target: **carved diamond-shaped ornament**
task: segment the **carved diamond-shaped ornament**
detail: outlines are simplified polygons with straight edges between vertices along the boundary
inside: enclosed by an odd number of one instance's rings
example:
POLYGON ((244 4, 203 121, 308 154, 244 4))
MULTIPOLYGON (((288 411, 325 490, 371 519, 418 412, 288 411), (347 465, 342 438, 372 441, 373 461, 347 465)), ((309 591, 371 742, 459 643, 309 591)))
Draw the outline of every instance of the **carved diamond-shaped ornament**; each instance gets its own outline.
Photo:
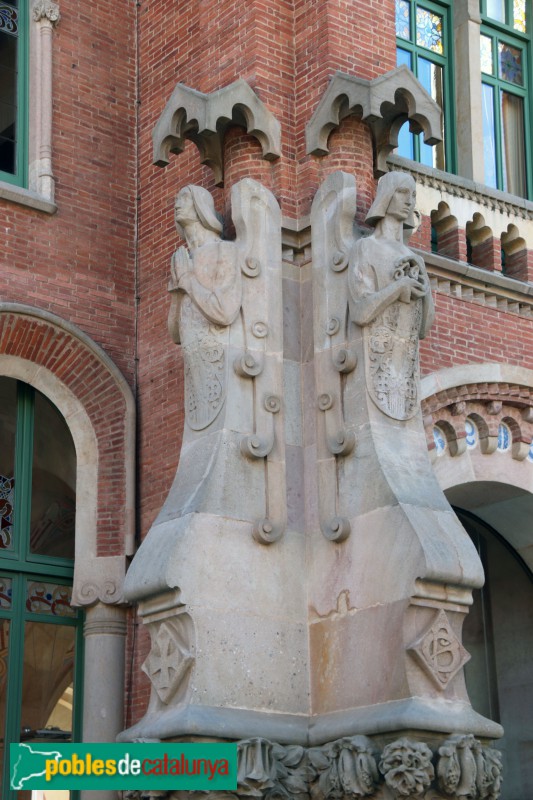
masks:
POLYGON ((193 656, 189 649, 181 642, 179 637, 172 627, 163 622, 152 642, 152 648, 142 667, 143 671, 148 675, 158 695, 163 703, 167 703, 174 695, 183 681, 194 660, 193 656))
POLYGON ((445 612, 441 609, 434 618, 432 623, 420 637, 408 648, 423 669, 439 689, 444 690, 470 657, 453 630, 445 612))

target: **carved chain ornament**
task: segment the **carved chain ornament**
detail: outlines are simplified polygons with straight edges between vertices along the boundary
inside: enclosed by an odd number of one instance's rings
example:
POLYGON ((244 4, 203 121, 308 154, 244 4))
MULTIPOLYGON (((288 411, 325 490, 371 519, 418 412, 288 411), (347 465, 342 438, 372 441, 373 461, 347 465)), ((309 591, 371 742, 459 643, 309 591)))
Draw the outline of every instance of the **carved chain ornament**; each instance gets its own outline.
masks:
MULTIPOLYGON (((467 798, 471 800, 497 800, 500 794, 502 766, 500 752, 484 746, 470 734, 450 736, 435 752, 425 743, 404 738, 388 743, 379 754, 370 739, 364 736, 345 737, 318 747, 307 748, 296 745, 281 745, 262 738, 247 739, 238 743, 238 787, 236 793, 223 793, 226 798, 250 797, 286 800, 295 797, 301 800, 344 800, 350 798, 388 798, 394 800, 446 800, 453 798, 467 798)), ((122 792, 122 800, 152 800, 157 797, 177 800, 188 792, 122 792)))

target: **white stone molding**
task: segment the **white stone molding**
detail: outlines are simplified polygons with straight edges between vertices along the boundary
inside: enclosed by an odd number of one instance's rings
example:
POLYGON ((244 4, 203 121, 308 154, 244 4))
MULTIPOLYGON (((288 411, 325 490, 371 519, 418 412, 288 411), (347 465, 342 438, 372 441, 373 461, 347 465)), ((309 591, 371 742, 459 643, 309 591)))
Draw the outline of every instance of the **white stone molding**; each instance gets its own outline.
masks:
POLYGON ((223 140, 226 129, 232 124, 241 125, 258 140, 262 148, 264 158, 269 161, 277 159, 281 154, 280 143, 281 129, 280 124, 245 80, 240 79, 217 91, 207 94, 178 83, 153 130, 153 163, 159 166, 168 165, 170 152, 178 154, 184 150, 186 138, 192 140, 200 150, 201 162, 213 169, 216 185, 223 185, 223 140))
POLYGON ((52 118, 53 96, 52 77, 53 45, 53 30, 60 18, 59 6, 50 0, 37 0, 32 9, 33 24, 30 30, 30 117, 29 128, 30 134, 29 157, 29 191, 53 204, 55 187, 52 165, 52 118))
POLYGON ((328 154, 328 138, 331 132, 347 116, 358 114, 370 126, 376 149, 375 173, 379 175, 388 171, 386 161, 389 154, 397 147, 399 131, 407 118, 414 127, 423 132, 426 144, 435 145, 442 140, 442 110, 404 64, 373 80, 359 78, 338 71, 332 78, 306 128, 307 153, 323 156, 328 154))
MULTIPOLYGON (((73 438, 77 459, 76 493, 75 562, 73 593, 73 604, 85 606, 100 601, 113 604, 123 602, 122 590, 125 572, 125 556, 97 556, 97 517, 98 495, 99 443, 88 412, 78 397, 48 368, 16 355, 0 354, 0 374, 26 382, 45 395, 58 409, 64 418, 73 438)), ((134 553, 134 457, 135 407, 132 393, 125 379, 107 354, 86 334, 75 326, 49 312, 17 304, 0 303, 0 314, 21 315, 46 322, 76 338, 96 357, 113 377, 118 390, 123 396, 126 410, 124 422, 125 434, 125 513, 124 547, 126 555, 134 553)))
POLYGON ((472 220, 476 212, 481 213, 494 235, 498 237, 507 231, 510 224, 515 224, 527 243, 529 248, 533 249, 533 202, 486 186, 467 179, 427 167, 394 154, 389 156, 388 163, 391 169, 407 172, 415 176, 417 183, 417 209, 424 215, 431 216, 431 212, 438 209, 439 203, 445 202, 456 219, 459 227, 465 229, 468 222, 472 220))
POLYGON ((484 182, 484 167, 483 148, 478 145, 483 139, 481 91, 480 40, 480 27, 481 21, 478 0, 463 0, 454 4, 453 10, 455 71, 455 102, 457 110, 455 121, 455 133, 457 141, 458 173, 474 181, 484 182))

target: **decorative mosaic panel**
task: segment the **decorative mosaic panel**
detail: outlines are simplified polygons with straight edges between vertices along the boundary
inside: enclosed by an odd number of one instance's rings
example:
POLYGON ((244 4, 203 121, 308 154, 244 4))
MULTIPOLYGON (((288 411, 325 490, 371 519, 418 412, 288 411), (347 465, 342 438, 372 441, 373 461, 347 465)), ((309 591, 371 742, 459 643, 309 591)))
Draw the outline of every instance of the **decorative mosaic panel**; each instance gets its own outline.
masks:
POLYGON ((418 6, 416 13, 416 41, 417 45, 422 46, 436 53, 443 54, 443 18, 439 15, 418 6))
POLYGON ((13 516, 14 502, 14 478, 0 475, 0 549, 12 549, 13 516))
POLYGON ((473 448, 476 446, 478 439, 478 433, 476 425, 468 418, 465 422, 466 443, 468 448, 473 448))
POLYGON ((5 576, 0 576, 0 609, 6 610, 7 609, 11 609, 12 605, 12 579, 5 576))
POLYGON ((444 435, 438 426, 433 426, 433 437, 435 445, 436 452, 439 457, 444 454, 446 450, 447 443, 444 435))
POLYGON ((480 51, 481 71, 487 74, 493 74, 492 38, 482 35, 480 37, 480 51))
POLYGON ((504 452, 510 449, 511 443, 511 435, 510 431, 508 427, 505 423, 500 423, 498 430, 498 451, 504 452))
POLYGON ((526 33, 526 0, 513 0, 513 25, 514 29, 526 33))
POLYGON ((11 5, 0 3, 0 31, 14 35, 18 35, 18 10, 11 5))
POLYGON ((27 590, 26 609, 30 612, 55 616, 68 617, 75 618, 77 613, 76 609, 71 606, 72 587, 68 586, 39 582, 34 582, 28 581, 27 590))
POLYGON ((396 0, 396 35, 400 38, 408 40, 410 39, 410 3, 406 0, 396 0))
POLYGON ((522 51, 509 45, 499 42, 498 44, 499 66, 500 77, 508 81, 518 85, 523 85, 522 51))

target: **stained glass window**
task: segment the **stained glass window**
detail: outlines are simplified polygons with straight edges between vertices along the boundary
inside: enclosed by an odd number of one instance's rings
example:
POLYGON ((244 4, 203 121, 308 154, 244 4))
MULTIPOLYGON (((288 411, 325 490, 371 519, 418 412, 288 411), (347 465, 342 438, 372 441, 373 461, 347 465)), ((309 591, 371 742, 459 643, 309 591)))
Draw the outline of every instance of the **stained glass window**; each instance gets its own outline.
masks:
POLYGON ((487 74, 493 74, 492 38, 482 35, 480 37, 480 48, 481 70, 487 74))
POLYGON ((431 50, 436 53, 443 54, 443 21, 442 16, 427 10, 421 7, 417 7, 416 18, 416 43, 420 46, 431 50))
POLYGON ((396 0, 396 35, 400 38, 408 40, 410 39, 410 3, 406 0, 396 0))
POLYGON ((471 419, 467 419, 465 422, 465 426, 466 440, 467 448, 472 449, 477 445, 478 439, 478 432, 477 427, 471 419))
POLYGON ((522 51, 502 42, 498 42, 499 75, 503 79, 518 85, 523 85, 522 56, 522 51))
POLYGON ((507 452, 510 448, 512 439, 510 430, 508 426, 504 423, 500 423, 498 430, 498 443, 497 447, 498 451, 503 452, 507 452))
POLYGON ((436 452, 438 456, 442 455, 446 452, 447 446, 447 442, 445 437, 442 431, 438 426, 433 426, 433 436, 436 452))
POLYGON ((434 2, 427 0, 420 4, 414 0, 396 0, 397 64, 408 66, 429 94, 443 110, 443 114, 441 134, 444 141, 434 146, 426 145, 421 134, 411 132, 407 121, 401 128, 398 135, 398 144, 396 152, 400 155, 438 169, 453 169, 453 140, 450 136, 446 142, 445 132, 452 108, 451 95, 451 83, 447 74, 450 69, 447 44, 450 27, 449 15, 450 11, 448 2, 434 2))
POLYGON ((8 761, 5 757, 5 743, 21 741, 61 741, 79 739, 80 733, 74 696, 81 683, 76 673, 82 639, 82 613, 71 606, 74 541, 76 466, 75 450, 68 426, 56 407, 45 397, 24 383, 0 376, 0 569, 0 797, 4 800, 22 800, 22 794, 9 789, 8 761))
POLYGON ((484 147, 485 161, 485 183, 512 194, 522 197, 531 197, 533 193, 533 150, 531 146, 531 108, 528 97, 528 83, 531 79, 531 38, 528 32, 527 15, 529 0, 481 0, 482 23, 481 28, 481 55, 484 147))
POLYGON ((70 604, 71 602, 72 590, 70 586, 61 585, 32 581, 28 581, 27 589, 26 608, 29 612, 57 616, 63 616, 76 617, 76 611, 70 604))
POLYGON ((19 77, 19 11, 15 3, 0 3, 0 170, 9 174, 15 174, 17 169, 17 149, 18 127, 20 123, 20 116, 18 111, 19 77))
POLYGON ((0 578, 0 609, 7 609, 11 608, 12 602, 12 581, 9 577, 2 575, 0 578))
POLYGON ((525 33, 526 31, 526 0, 514 0, 513 5, 513 26, 515 30, 525 33))

